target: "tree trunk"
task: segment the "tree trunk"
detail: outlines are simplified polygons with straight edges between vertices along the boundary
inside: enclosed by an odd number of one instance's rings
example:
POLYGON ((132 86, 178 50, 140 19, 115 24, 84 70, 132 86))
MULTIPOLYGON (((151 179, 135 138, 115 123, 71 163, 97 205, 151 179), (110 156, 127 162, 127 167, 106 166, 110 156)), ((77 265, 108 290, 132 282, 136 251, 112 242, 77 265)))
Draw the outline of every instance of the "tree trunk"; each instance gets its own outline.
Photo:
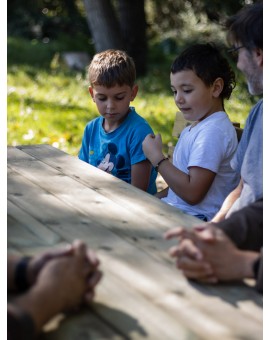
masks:
POLYGON ((110 0, 84 0, 85 8, 87 16, 87 20, 94 42, 96 52, 100 52, 110 48, 117 49, 124 49, 124 44, 122 39, 120 30, 118 22, 116 17, 115 12, 110 0))
POLYGON ((147 70, 146 68, 147 62, 147 51, 146 28, 146 22, 144 6, 144 0, 118 0, 118 5, 119 19, 120 27, 122 35, 126 48, 128 54, 133 57, 138 75, 145 75, 147 70))

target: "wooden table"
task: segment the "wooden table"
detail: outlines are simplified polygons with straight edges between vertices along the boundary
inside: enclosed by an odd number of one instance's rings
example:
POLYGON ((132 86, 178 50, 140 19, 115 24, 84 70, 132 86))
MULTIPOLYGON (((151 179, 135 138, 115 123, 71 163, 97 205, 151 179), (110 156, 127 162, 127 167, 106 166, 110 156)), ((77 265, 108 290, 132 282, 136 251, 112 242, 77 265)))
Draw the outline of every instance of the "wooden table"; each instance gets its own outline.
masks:
POLYGON ((57 149, 47 145, 8 147, 8 251, 25 254, 35 254, 47 249, 61 246, 71 242, 75 239, 83 239, 99 256, 104 277, 98 287, 95 300, 91 308, 86 308, 75 315, 60 315, 47 324, 41 336, 42 339, 80 340, 93 339, 151 339, 155 340, 218 339, 262 339, 262 296, 254 290, 252 281, 234 284, 202 285, 187 280, 175 266, 174 262, 168 255, 168 249, 177 240, 167 241, 163 239, 163 233, 170 228, 180 225, 191 226, 199 221, 162 202, 158 199, 57 149))

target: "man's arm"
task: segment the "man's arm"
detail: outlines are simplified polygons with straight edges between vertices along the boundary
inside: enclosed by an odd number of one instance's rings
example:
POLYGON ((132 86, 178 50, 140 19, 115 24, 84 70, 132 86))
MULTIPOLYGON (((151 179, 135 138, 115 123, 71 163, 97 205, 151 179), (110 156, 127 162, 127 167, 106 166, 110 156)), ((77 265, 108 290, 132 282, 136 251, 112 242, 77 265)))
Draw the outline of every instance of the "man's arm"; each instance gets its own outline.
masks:
POLYGON ((224 220, 228 212, 234 203, 240 196, 242 191, 243 185, 243 184, 242 177, 237 187, 227 196, 222 205, 220 209, 211 221, 216 223, 221 221, 224 220))
MULTIPOLYGON (((73 246, 72 253, 66 256, 55 258, 48 262, 40 271, 34 285, 26 292, 8 304, 8 320, 10 321, 8 329, 12 339, 12 334, 17 331, 10 328, 16 323, 20 329, 30 334, 36 334, 40 332, 44 324, 52 317, 59 313, 79 307, 83 303, 91 303, 94 296, 95 288, 101 277, 101 272, 97 270, 98 261, 93 253, 87 249, 86 245, 80 241, 74 241, 73 246)), ((26 339, 22 333, 20 336, 13 339, 26 339)))
POLYGON ((181 227, 169 230, 165 235, 167 239, 179 237, 179 244, 170 248, 170 255, 176 258, 176 265, 188 278, 195 279, 201 282, 215 283, 219 280, 228 280, 241 279, 245 277, 254 277, 257 281, 256 287, 259 292, 263 292, 262 281, 263 274, 262 259, 263 231, 263 200, 259 200, 242 209, 220 223, 208 223, 197 225, 191 231, 181 227))
POLYGON ((255 278, 253 267, 255 262, 260 258, 260 253, 252 251, 245 251, 238 249, 234 243, 230 240, 222 230, 217 228, 212 224, 205 224, 205 226, 190 231, 186 231, 182 234, 183 238, 178 245, 171 248, 170 251, 170 255, 176 258, 177 267, 183 271, 184 275, 189 278, 204 282, 214 283, 220 281, 225 281, 240 280, 246 278, 255 278))

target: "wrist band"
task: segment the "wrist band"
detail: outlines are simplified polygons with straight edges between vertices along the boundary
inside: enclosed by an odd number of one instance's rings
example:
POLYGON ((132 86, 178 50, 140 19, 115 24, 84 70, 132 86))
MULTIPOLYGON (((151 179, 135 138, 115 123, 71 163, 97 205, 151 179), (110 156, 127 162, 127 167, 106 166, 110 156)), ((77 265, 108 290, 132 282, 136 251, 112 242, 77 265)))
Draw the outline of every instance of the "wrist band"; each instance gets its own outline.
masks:
POLYGON ((14 281, 15 279, 15 284, 17 288, 20 292, 22 292, 26 291, 29 287, 30 286, 28 281, 27 278, 27 270, 28 264, 31 259, 31 257, 23 257, 18 263, 15 270, 15 276, 14 281))
POLYGON ((168 157, 163 157, 157 164, 155 167, 155 169, 158 173, 158 169, 162 162, 166 160, 170 160, 169 159, 168 157))

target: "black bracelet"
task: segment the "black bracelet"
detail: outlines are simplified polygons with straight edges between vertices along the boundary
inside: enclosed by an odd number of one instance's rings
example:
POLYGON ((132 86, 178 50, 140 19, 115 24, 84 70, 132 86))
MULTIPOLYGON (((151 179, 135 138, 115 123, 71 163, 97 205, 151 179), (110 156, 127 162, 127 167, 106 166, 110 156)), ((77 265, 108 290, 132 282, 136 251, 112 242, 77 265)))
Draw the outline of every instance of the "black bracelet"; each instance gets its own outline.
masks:
POLYGON ((170 160, 169 159, 168 157, 164 157, 157 163, 158 164, 154 167, 157 172, 158 172, 158 169, 162 162, 166 160, 170 160))
POLYGON ((259 269, 260 263, 260 257, 259 257, 254 261, 253 266, 253 270, 255 280, 258 276, 259 269))
POLYGON ((15 269, 15 277, 14 279, 16 287, 19 290, 17 291, 23 292, 27 290, 30 286, 30 285, 27 279, 27 270, 28 264, 31 259, 31 257, 26 256, 28 257, 23 257, 18 263, 15 269))

